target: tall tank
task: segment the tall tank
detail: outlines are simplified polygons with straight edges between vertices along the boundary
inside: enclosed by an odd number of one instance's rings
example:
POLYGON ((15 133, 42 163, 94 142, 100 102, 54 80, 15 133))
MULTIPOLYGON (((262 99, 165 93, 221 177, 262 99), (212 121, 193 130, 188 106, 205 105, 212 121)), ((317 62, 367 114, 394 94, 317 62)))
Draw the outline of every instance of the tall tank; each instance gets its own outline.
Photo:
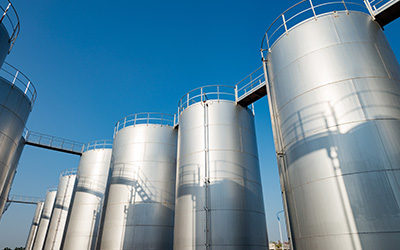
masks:
POLYGON ((264 62, 268 68, 268 93, 283 194, 292 242, 296 250, 400 249, 400 67, 380 26, 358 5, 342 2, 309 5, 312 1, 303 2, 282 15, 271 27, 283 26, 283 32, 270 27, 264 40, 264 62), (302 13, 304 20, 290 19, 297 13, 302 13))
POLYGON ((44 202, 38 202, 34 215, 31 226, 28 236, 27 241, 25 246, 25 250, 31 250, 33 249, 33 245, 37 232, 41 216, 43 208, 44 202))
POLYGON ((176 162, 177 132, 174 128, 173 116, 156 113, 140 113, 126 117, 118 122, 115 128, 115 132, 109 181, 106 194, 105 209, 102 221, 101 230, 98 241, 100 249, 122 249, 126 250, 135 249, 172 249, 173 243, 174 207, 176 162))
POLYGON ((104 141, 98 141, 85 145, 84 151, 80 160, 77 176, 77 184, 75 189, 71 206, 69 218, 67 222, 65 235, 63 239, 62 249, 66 250, 85 249, 94 249, 95 247, 97 233, 100 222, 101 207, 105 191, 108 177, 112 150, 112 141, 102 140, 104 141))
POLYGON ((54 204, 57 191, 57 188, 48 188, 47 192, 43 207, 43 210, 40 217, 40 220, 35 239, 34 240, 33 246, 32 250, 42 250, 45 241, 46 233, 47 233, 50 220, 53 209, 54 204))
POLYGON ((36 90, 28 78, 18 70, 6 62, 0 70, 0 219, 10 189, 22 150, 24 144, 22 136, 29 115, 36 97, 36 90))
POLYGON ((253 112, 249 109, 236 105, 234 88, 226 86, 206 86, 192 91, 186 94, 179 103, 179 121, 177 167, 176 201, 175 216, 174 249, 267 249, 267 242, 266 224, 257 147, 253 112))
POLYGON ((72 170, 66 170, 61 173, 54 206, 51 217, 49 227, 47 233, 45 242, 43 250, 56 250, 60 249, 65 226, 67 218, 71 200, 74 188, 77 174, 76 169, 72 170))

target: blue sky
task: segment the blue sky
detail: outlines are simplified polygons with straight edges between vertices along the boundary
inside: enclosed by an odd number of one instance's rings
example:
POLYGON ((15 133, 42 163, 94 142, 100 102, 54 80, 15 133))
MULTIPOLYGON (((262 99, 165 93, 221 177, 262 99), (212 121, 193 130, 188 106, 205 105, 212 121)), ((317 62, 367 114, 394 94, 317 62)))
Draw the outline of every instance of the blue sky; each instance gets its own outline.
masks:
MULTIPOLYGON (((73 1, 59 0, 29 1, 13 0, 21 22, 21 32, 11 53, 6 60, 26 74, 34 84, 38 92, 38 97, 26 127, 32 130, 83 142, 88 142, 100 139, 111 139, 115 122, 132 113, 152 111, 156 112, 175 113, 179 99, 188 91, 201 86, 213 84, 233 85, 261 65, 259 49, 262 37, 269 24, 282 12, 292 5, 293 1, 263 1, 259 0, 245 1, 210 0, 200 1, 73 1)), ((21 159, 11 194, 44 197, 48 186, 57 185, 60 172, 65 169, 76 168, 80 157, 26 146, 21 159)), ((270 240, 279 240, 279 234, 276 213, 282 209, 278 174, 267 102, 265 98, 256 103, 256 127, 269 236, 270 240)), ((31 205, 12 204, 0 222, 0 248, 24 246, 35 208, 31 205)), ((385 32, 396 55, 400 57, 400 20, 385 27, 385 32)))

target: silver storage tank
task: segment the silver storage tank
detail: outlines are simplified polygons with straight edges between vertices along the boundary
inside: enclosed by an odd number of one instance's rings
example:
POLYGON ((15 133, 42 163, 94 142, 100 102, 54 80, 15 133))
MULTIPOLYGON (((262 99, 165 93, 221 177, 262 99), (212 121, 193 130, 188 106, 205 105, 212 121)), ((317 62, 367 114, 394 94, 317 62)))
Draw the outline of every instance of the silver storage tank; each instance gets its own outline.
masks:
POLYGON ((11 50, 19 33, 20 27, 19 19, 15 9, 9 0, 1 0, 0 3, 0 68, 3 63, 7 55, 11 50))
POLYGON ((48 228, 45 242, 43 250, 56 250, 60 249, 65 226, 67 218, 71 200, 74 188, 76 179, 76 169, 71 170, 66 170, 61 173, 55 201, 50 221, 49 228, 48 228))
POLYGON ((49 224, 55 201, 57 190, 57 188, 48 188, 43 207, 43 210, 41 214, 36 236, 33 245, 33 250, 42 250, 43 248, 44 243, 49 224))
POLYGON ((21 72, 9 64, 8 63, 4 63, 0 71, 0 219, 7 198, 23 146, 22 135, 29 115, 36 97, 36 90, 28 78, 21 72))
POLYGON ((101 208, 102 203, 106 187, 109 171, 113 141, 103 140, 90 143, 85 145, 83 153, 80 160, 77 176, 77 184, 74 193, 69 216, 67 222, 63 239, 62 249, 66 250, 85 249, 94 249, 95 245, 98 228, 100 222, 101 208))
POLYGON ((98 240, 100 249, 122 249, 126 250, 135 249, 172 249, 173 243, 174 205, 175 187, 177 132, 174 128, 173 116, 156 113, 139 113, 127 117, 119 121, 115 128, 115 133, 110 174, 105 201, 105 211, 98 240))
POLYGON ((179 103, 179 120, 175 219, 174 242, 174 249, 267 249, 266 221, 264 207, 255 130, 253 110, 236 105, 234 88, 229 86, 206 86, 192 91, 186 94, 179 103))
POLYGON ((25 247, 25 250, 32 250, 34 241, 35 240, 39 224, 43 208, 44 202, 38 202, 36 208, 33 219, 31 225, 27 240, 25 247))
POLYGON ((276 33, 282 36, 273 38, 274 29, 267 30, 266 45, 264 55, 268 69, 269 84, 268 91, 275 137, 282 187, 294 248, 298 250, 400 249, 400 67, 380 26, 367 14, 360 11, 360 6, 341 2, 310 6, 310 1, 303 1, 290 16, 286 13, 278 19, 278 26, 295 14, 306 10, 310 17, 299 23, 285 22, 283 26, 289 30, 276 33))

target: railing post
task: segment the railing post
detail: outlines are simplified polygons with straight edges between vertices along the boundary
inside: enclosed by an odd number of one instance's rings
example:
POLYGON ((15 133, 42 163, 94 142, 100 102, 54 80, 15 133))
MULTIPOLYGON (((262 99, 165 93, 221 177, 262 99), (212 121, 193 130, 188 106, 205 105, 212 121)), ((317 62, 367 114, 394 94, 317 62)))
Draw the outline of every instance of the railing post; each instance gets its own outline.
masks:
POLYGON ((288 32, 286 23, 285 18, 283 13, 282 16, 282 17, 285 30, 286 35, 288 35, 288 32))
POLYGON ((203 88, 200 88, 201 95, 200 93, 201 100, 201 104, 203 101, 203 88))
POLYGON ((237 90, 238 86, 237 84, 235 87, 235 98, 236 104, 238 101, 238 88, 237 90))
POLYGON ((17 71, 12 82, 12 85, 14 85, 17 77, 19 73, 19 71, 17 71))
POLYGON ((315 20, 317 20, 317 18, 314 8, 312 1, 313 0, 309 0, 313 14, 314 14, 315 20))
POLYGON ((373 19, 374 20, 375 20, 374 11, 373 11, 371 6, 368 0, 364 0, 364 2, 370 14, 373 19))
POLYGON ((27 92, 31 82, 29 80, 28 83, 24 92, 25 96, 27 92))
POLYGON ((342 0, 342 2, 346 10, 347 15, 349 15, 349 12, 344 0, 342 0))
POLYGON ((189 107, 189 93, 187 93, 187 107, 189 107))
POLYGON ((149 119, 150 113, 148 113, 147 118, 147 125, 149 125, 149 119))
POLYGON ((134 127, 136 125, 137 119, 137 114, 135 114, 134 123, 134 127))
POLYGON ((219 86, 217 86, 217 95, 218 103, 220 98, 218 97, 220 97, 219 92, 220 94, 219 86))
POLYGON ((10 1, 8 5, 6 8, 4 13, 3 14, 3 15, 0 20, 0 22, 1 24, 5 16, 8 11, 8 10, 11 5, 10 1))
POLYGON ((125 116, 124 120, 124 124, 123 128, 127 127, 126 126, 126 122, 127 118, 125 116))

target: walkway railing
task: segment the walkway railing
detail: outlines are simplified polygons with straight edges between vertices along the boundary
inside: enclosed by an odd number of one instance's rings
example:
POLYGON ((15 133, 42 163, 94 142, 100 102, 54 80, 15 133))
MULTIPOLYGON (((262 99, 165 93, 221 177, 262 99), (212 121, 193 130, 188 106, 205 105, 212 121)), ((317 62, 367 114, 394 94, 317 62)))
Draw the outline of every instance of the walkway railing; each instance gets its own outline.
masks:
POLYGON ((30 204, 36 204, 40 202, 44 202, 44 200, 43 198, 35 197, 24 196, 16 195, 12 195, 14 196, 10 196, 7 200, 7 202, 19 203, 30 204))
POLYGON ((73 141, 57 137, 36 132, 30 131, 25 131, 25 144, 44 148, 58 151, 62 152, 75 154, 80 155, 82 154, 84 148, 84 144, 80 142, 73 141))
POLYGON ((19 18, 14 7, 10 1, 8 0, 0 0, 0 8, 1 12, 0 23, 4 25, 10 37, 10 45, 9 52, 10 52, 18 36, 20 29, 20 25, 19 18))
POLYGON ((255 88, 256 89, 261 86, 265 85, 265 80, 264 75, 263 66, 260 66, 259 68, 254 71, 235 85, 235 89, 236 99, 237 101, 247 94, 252 92, 255 88))
POLYGON ((127 116, 116 123, 114 130, 114 135, 119 131, 124 128, 130 126, 134 126, 144 124, 154 124, 164 126, 174 126, 174 116, 169 114, 160 113, 152 112, 147 112, 143 113, 138 113, 127 116))
POLYGON ((60 175, 61 176, 63 177, 66 176, 76 175, 78 170, 77 168, 73 169, 67 169, 62 171, 60 175))
POLYGON ((96 140, 98 141, 91 142, 84 145, 83 146, 82 153, 88 151, 88 150, 101 149, 111 149, 113 145, 113 141, 111 140, 96 140))
POLYGON ((36 90, 34 86, 27 76, 20 71, 18 69, 6 62, 5 61, 3 65, 1 68, 0 73, 0 77, 2 77, 8 81, 14 86, 18 87, 28 98, 31 102, 31 107, 33 107, 33 105, 36 99, 37 95, 37 94, 36 90))
POLYGON ((367 7, 370 12, 370 14, 374 16, 377 13, 381 10, 384 9, 389 6, 393 3, 399 1, 397 0, 371 0, 373 1, 368 0, 364 0, 365 3, 367 7))
POLYGON ((369 14, 368 10, 366 6, 360 3, 349 2, 345 1, 338 1, 326 2, 326 0, 302 0, 291 7, 285 11, 275 19, 272 23, 268 28, 262 40, 261 47, 261 51, 269 51, 276 41, 279 40, 282 35, 288 35, 291 28, 302 22, 311 18, 318 19, 319 15, 326 13, 333 13, 339 11, 344 11, 349 13, 349 10, 355 11, 359 11, 364 12, 369 14))

